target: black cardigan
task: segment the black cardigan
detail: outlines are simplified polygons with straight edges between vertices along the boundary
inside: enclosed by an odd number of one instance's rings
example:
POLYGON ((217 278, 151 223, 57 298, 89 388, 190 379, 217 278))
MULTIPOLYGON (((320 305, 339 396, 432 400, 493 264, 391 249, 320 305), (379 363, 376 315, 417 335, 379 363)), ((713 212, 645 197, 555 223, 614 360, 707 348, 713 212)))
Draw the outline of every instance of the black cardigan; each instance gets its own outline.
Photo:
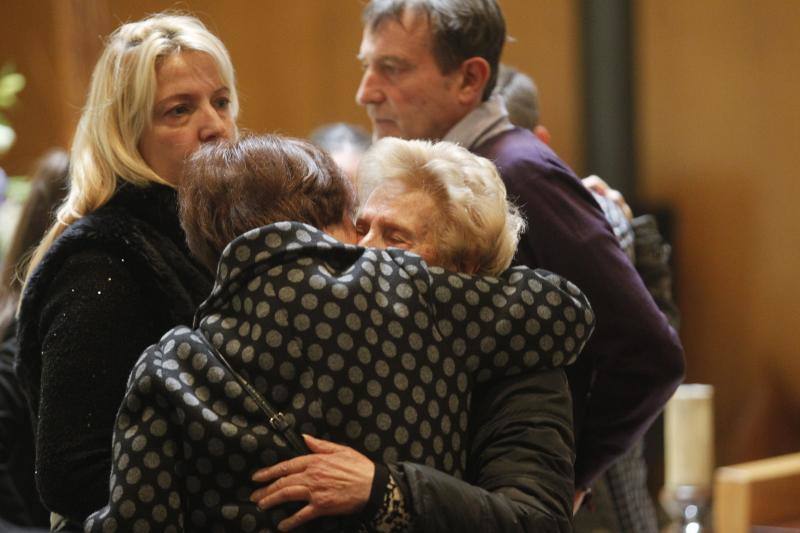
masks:
POLYGON ((191 258, 177 216, 176 192, 166 186, 154 185, 144 188, 123 184, 107 204, 72 224, 55 242, 36 269, 25 289, 20 313, 18 374, 30 405, 36 437, 37 487, 47 508, 78 521, 107 501, 112 427, 128 374, 142 351, 173 325, 190 320, 197 305, 206 297, 211 287, 211 274, 191 258))

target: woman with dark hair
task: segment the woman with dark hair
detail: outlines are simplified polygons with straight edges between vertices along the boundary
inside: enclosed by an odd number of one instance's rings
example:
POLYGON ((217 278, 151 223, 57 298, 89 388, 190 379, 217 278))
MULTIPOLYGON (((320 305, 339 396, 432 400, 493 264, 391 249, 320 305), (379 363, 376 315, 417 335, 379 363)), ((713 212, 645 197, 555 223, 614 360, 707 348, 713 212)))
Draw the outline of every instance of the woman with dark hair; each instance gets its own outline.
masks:
MULTIPOLYGON (((352 187, 327 154, 304 141, 268 136, 200 148, 189 160, 180 188, 181 219, 191 250, 210 267, 218 261, 215 287, 195 316, 195 330, 179 325, 143 353, 131 375, 114 431, 111 497, 106 507, 89 517, 86 530, 101 531, 124 522, 138 529, 283 530, 326 516, 343 517, 331 527, 350 530, 362 523, 378 529, 405 527, 414 523, 417 498, 438 497, 443 484, 478 507, 501 505, 487 491, 459 481, 467 473, 469 402, 472 386, 520 373, 549 372, 573 361, 592 332, 593 316, 586 300, 575 286, 551 273, 519 267, 486 278, 448 272, 401 248, 377 249, 354 246, 352 187), (296 501, 308 502, 296 514, 287 504, 296 501), (270 469, 281 477, 264 490, 259 483, 276 478, 270 469)), ((562 370, 555 370, 560 389, 554 400, 541 406, 547 464, 543 467, 542 486, 571 495, 571 440, 568 396, 562 370)), ((514 523, 549 524, 552 501, 541 501, 547 509, 498 510, 490 527, 499 531, 514 523)), ((435 160, 447 147, 432 151, 431 172, 439 168, 435 160)), ((479 165, 492 181, 497 173, 487 163, 479 165)), ((485 435, 477 440, 484 443, 497 436, 485 435)), ((324 528, 317 520, 308 527, 324 528)))

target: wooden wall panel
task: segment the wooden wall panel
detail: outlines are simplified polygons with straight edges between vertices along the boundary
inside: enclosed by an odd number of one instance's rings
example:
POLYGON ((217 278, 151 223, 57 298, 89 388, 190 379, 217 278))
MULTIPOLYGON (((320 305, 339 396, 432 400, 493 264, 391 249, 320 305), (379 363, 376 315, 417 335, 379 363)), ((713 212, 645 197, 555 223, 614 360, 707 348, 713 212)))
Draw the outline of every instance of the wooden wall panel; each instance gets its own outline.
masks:
POLYGON ((508 33, 514 41, 506 44, 503 60, 534 77, 540 93, 541 113, 540 121, 551 131, 553 148, 580 176, 591 173, 585 167, 583 121, 584 110, 582 88, 580 25, 579 1, 552 1, 501 0, 508 27, 508 33))
POLYGON ((59 65, 61 58, 56 37, 58 33, 53 9, 48 1, 35 8, 26 2, 8 2, 3 4, 0 26, 0 66, 10 63, 15 65, 17 71, 26 75, 27 85, 18 96, 19 100, 14 108, 4 112, 16 132, 17 140, 11 151, 0 159, 0 164, 10 175, 27 173, 34 159, 50 147, 66 145, 69 141, 61 127, 69 106, 61 97, 64 88, 60 82, 59 65))
POLYGON ((684 315, 682 335, 687 352, 689 380, 713 383, 717 388, 717 453, 721 465, 800 449, 800 403, 796 383, 800 375, 800 346, 795 333, 800 324, 799 287, 795 277, 800 269, 800 211, 795 206, 800 194, 798 142, 800 138, 800 3, 793 0, 708 0, 703 2, 646 0, 636 3, 640 174, 644 181, 642 189, 648 199, 673 205, 677 212, 677 260, 680 277, 680 304, 684 315))

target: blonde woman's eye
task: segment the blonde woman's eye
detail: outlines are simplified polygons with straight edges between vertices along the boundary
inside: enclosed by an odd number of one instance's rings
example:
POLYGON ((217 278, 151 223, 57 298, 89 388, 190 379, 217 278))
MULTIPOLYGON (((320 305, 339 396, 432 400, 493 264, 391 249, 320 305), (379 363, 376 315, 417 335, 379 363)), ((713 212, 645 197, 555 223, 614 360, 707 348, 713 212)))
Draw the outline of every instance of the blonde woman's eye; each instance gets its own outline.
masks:
POLYGON ((182 104, 171 108, 167 111, 167 115, 171 116, 178 117, 188 114, 190 110, 189 106, 182 104))
POLYGON ((227 97, 221 97, 216 100, 216 104, 217 108, 221 109, 225 109, 229 107, 230 103, 230 99, 227 97))

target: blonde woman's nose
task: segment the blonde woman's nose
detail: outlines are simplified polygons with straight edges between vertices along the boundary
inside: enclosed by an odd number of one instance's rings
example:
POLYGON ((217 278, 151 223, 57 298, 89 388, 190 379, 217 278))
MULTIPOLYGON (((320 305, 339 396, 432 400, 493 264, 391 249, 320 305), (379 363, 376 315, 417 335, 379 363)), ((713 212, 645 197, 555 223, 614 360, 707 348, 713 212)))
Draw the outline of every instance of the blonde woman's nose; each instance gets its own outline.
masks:
POLYGON ((230 138, 231 134, 231 127, 230 120, 219 111, 211 106, 209 106, 203 110, 202 123, 199 130, 200 142, 207 142, 230 138))

